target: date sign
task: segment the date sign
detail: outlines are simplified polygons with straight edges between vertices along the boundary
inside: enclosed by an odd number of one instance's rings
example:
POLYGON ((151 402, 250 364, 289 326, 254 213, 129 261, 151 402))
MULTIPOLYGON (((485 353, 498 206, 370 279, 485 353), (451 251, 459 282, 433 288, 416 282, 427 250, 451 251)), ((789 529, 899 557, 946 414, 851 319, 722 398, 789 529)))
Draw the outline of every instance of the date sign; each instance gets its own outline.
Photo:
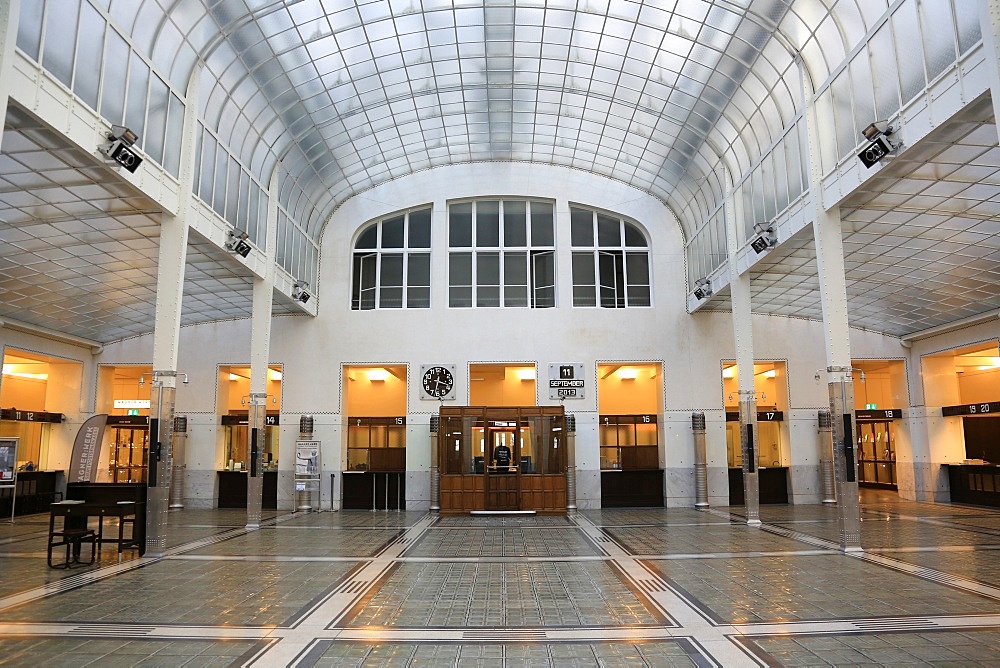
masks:
POLYGON ((584 399, 585 395, 584 365, 580 363, 554 363, 549 365, 549 399, 584 399))

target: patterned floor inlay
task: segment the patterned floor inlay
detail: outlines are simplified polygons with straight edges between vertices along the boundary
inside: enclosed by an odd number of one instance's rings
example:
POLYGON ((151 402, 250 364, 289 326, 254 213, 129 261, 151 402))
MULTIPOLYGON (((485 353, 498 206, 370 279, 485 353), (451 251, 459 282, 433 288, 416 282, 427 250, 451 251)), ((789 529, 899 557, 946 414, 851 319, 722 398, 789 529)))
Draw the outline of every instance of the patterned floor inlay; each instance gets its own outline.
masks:
POLYGON ((747 525, 742 508, 589 510, 566 516, 450 517, 408 512, 265 513, 259 529, 247 529, 244 511, 172 510, 166 533, 167 556, 155 559, 103 550, 96 565, 67 572, 49 570, 45 563, 47 516, 26 517, 0 528, 0 663, 13 665, 78 666, 563 666, 995 665, 1000 646, 1000 510, 879 500, 862 506, 862 552, 841 552, 836 506, 762 506, 760 526, 747 525))
POLYGON ((233 665, 241 657, 252 652, 255 645, 254 641, 172 640, 124 640, 112 638, 86 638, 0 637, 0 663, 15 666, 43 666, 47 668, 79 668, 85 666, 115 667, 120 666, 171 666, 224 667, 233 665))
POLYGON ((503 641, 502 635, 498 633, 497 642, 489 644, 413 643, 392 643, 374 644, 331 642, 319 643, 299 665, 326 668, 353 666, 372 668, 395 666, 461 666, 496 665, 580 667, 601 666, 698 666, 705 658, 692 643, 684 639, 673 641, 628 643, 612 642, 604 643, 514 644, 503 641))
POLYGON ((837 666, 841 665, 904 666, 995 666, 1000 652, 1000 630, 987 631, 888 633, 857 635, 826 635, 748 639, 744 641, 750 650, 772 661, 772 665, 793 666, 837 666))
POLYGON ((534 562, 524 563, 439 564, 435 563, 403 564, 387 578, 374 595, 349 621, 350 626, 421 627, 509 627, 540 626, 579 627, 583 626, 655 624, 660 622, 625 585, 612 569, 603 563, 534 562))

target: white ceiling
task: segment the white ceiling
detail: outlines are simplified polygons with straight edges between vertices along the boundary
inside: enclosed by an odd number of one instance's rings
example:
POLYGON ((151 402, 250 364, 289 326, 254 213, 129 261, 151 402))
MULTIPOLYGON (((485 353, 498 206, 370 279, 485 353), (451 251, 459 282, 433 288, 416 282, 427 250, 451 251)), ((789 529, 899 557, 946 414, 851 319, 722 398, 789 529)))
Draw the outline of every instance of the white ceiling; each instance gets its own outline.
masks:
MULTIPOLYGON (((902 153, 841 204, 849 317, 851 326, 902 336, 1000 308, 1000 151, 990 98, 983 98, 916 145, 902 153)), ((818 272, 811 228, 806 228, 763 257, 750 271, 753 311, 821 320, 818 272)), ((728 290, 720 290, 706 306, 708 310, 731 310, 728 290)))
MULTIPOLYGON (((103 343, 151 332, 155 310, 160 214, 152 202, 121 181, 119 176, 12 104, 8 109, 0 157, 0 316, 103 343)), ((189 240, 182 307, 182 325, 251 316, 252 275, 238 259, 192 232, 189 240)), ((276 295, 275 313, 302 313, 287 299, 276 295)))

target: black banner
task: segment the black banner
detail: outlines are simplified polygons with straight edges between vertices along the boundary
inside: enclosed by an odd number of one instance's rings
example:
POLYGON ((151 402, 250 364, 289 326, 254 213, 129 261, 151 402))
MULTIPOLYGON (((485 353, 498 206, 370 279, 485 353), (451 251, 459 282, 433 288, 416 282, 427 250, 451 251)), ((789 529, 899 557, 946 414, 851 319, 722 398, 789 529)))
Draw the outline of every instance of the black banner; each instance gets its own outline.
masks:
POLYGON ((149 416, 128 415, 122 416, 108 416, 107 423, 108 426, 126 426, 149 427, 149 416))
POLYGON ((942 409, 942 416, 960 416, 983 415, 991 415, 1000 414, 1000 402, 985 402, 981 403, 976 403, 944 407, 942 409))
POLYGON ((12 409, 0 409, 0 420, 23 421, 31 422, 62 423, 64 416, 62 413, 52 413, 41 411, 31 411, 12 409))
MULTIPOLYGON (((783 411, 757 411, 757 422, 763 422, 776 421, 780 422, 783 421, 783 411)), ((739 412, 727 411, 726 414, 726 422, 739 422, 739 412)))
POLYGON ((873 410, 855 410, 856 421, 885 421, 902 419, 903 416, 902 409, 895 409, 873 410))

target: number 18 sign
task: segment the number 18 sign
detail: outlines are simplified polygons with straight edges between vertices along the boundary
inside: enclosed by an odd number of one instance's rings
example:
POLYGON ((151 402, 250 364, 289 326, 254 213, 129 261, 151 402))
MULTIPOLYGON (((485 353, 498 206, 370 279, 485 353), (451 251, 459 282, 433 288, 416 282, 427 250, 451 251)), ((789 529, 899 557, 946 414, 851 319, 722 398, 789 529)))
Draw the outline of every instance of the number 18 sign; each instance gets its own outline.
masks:
POLYGON ((550 363, 549 368, 549 399, 583 399, 585 386, 584 377, 584 365, 580 363, 550 363))

